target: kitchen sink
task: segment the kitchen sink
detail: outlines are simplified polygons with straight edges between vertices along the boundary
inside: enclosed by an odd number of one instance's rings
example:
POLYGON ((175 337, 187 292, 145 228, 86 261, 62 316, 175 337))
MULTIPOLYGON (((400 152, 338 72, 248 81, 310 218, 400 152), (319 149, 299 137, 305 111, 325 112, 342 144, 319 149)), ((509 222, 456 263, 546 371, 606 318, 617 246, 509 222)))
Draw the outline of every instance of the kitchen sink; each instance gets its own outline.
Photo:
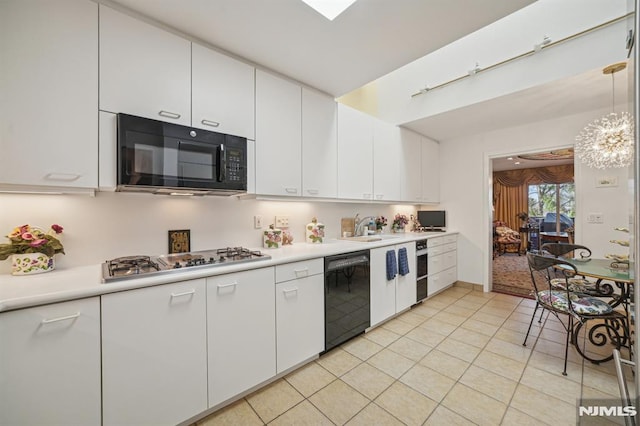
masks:
POLYGON ((349 237, 345 237, 339 239, 350 241, 359 242, 373 242, 388 239, 398 238, 398 236, 394 235, 382 234, 379 234, 375 235, 361 236, 349 237))

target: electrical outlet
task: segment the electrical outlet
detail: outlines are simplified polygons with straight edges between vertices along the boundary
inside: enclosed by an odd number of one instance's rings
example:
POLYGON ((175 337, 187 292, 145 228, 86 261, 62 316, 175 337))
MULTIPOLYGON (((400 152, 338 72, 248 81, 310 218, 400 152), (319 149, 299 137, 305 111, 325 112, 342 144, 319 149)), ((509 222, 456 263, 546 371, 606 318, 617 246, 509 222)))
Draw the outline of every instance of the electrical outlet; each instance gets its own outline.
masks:
POLYGON ((258 215, 254 216, 254 228, 257 229, 261 229, 262 227, 262 216, 258 215))
POLYGON ((278 228, 288 228, 289 226, 289 216, 276 216, 275 219, 275 226, 278 228))

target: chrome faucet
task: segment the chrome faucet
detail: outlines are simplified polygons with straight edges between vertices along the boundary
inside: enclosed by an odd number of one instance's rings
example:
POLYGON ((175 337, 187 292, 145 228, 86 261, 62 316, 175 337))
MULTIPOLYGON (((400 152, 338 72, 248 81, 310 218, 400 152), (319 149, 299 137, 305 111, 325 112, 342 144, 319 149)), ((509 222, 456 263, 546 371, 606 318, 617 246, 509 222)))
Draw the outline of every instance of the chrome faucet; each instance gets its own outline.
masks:
POLYGON ((354 217, 355 225, 355 236, 359 236, 363 235, 363 231, 362 228, 372 220, 376 220, 374 216, 366 216, 360 219, 358 219, 359 214, 356 214, 355 219, 354 217))

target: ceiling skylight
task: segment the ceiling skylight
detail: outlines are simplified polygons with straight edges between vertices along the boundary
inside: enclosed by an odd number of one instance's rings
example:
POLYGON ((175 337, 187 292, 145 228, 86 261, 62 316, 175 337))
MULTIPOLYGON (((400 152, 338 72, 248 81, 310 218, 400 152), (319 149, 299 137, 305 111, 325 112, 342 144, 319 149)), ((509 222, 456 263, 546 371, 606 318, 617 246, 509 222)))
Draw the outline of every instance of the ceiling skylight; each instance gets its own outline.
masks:
POLYGON ((357 0, 301 0, 306 4, 330 20, 333 20, 355 2, 357 0))

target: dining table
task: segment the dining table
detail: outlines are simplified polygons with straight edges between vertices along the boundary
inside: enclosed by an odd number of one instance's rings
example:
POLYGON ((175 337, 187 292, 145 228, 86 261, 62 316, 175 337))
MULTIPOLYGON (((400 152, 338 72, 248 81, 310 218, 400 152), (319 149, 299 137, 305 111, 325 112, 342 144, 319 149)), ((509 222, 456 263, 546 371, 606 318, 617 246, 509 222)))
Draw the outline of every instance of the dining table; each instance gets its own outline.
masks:
MULTIPOLYGON (((630 307, 633 302, 634 274, 634 263, 621 262, 612 259, 592 258, 564 258, 577 269, 577 275, 595 279, 595 287, 586 292, 591 296, 609 298, 608 303, 614 308, 620 305, 624 310, 626 322, 619 344, 632 351, 632 334, 631 327, 632 323, 630 307)), ((604 359, 596 359, 586 355, 576 344, 576 347, 582 356, 591 361, 597 363, 613 358, 608 356, 604 359)), ((590 341, 598 346, 603 346, 604 340, 595 341, 596 336, 588 332, 590 341)), ((613 343, 613 336, 609 334, 609 340, 613 343)), ((577 337, 579 330, 574 333, 577 337)))

